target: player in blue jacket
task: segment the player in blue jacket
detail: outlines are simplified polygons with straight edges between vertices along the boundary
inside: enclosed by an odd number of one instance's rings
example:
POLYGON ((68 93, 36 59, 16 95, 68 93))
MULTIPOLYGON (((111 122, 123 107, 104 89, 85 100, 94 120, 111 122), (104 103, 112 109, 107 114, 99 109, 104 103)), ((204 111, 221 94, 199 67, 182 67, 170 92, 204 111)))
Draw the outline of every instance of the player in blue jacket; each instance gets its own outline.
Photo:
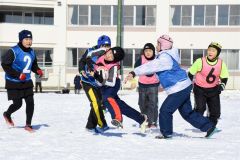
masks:
POLYGON ((103 55, 107 49, 108 50, 111 46, 111 41, 109 37, 105 35, 103 35, 98 38, 98 45, 95 46, 86 50, 86 51, 79 61, 79 72, 81 76, 81 80, 82 86, 90 102, 91 109, 89 114, 88 119, 86 126, 86 129, 92 131, 98 132, 102 132, 108 129, 109 128, 106 121, 103 113, 102 98, 101 92, 99 86, 100 85, 90 73, 90 72, 94 70, 94 66, 93 66, 92 62, 96 62, 99 56, 103 55))

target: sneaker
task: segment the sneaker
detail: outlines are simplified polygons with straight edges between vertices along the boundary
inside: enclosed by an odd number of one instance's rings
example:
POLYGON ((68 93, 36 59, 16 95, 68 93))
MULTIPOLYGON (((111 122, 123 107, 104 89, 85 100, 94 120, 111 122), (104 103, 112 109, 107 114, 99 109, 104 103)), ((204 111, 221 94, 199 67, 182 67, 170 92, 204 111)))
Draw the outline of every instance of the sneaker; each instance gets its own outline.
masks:
POLYGON ((99 132, 97 133, 102 133, 108 130, 110 128, 106 125, 102 127, 96 127, 96 130, 99 132))
POLYGON ((13 120, 12 122, 11 116, 6 113, 8 112, 4 112, 3 115, 3 116, 7 124, 13 127, 14 125, 13 120))
POLYGON ((116 119, 112 119, 111 124, 119 128, 123 128, 123 126, 121 122, 116 119))
POLYGON ((93 129, 86 128, 86 131, 93 133, 99 134, 98 133, 100 132, 95 128, 91 128, 93 129))
POLYGON ((35 132, 35 131, 31 125, 26 125, 24 128, 25 130, 31 133, 35 132))
POLYGON ((144 119, 144 120, 142 124, 140 125, 141 131, 141 133, 145 133, 146 131, 147 126, 148 126, 147 120, 147 116, 144 114, 143 113, 144 119))
POLYGON ((219 130, 214 126, 208 130, 206 136, 204 137, 209 138, 213 135, 213 134, 217 132, 219 130))
POLYGON ((173 137, 171 136, 165 136, 161 134, 157 136, 155 136, 155 139, 169 139, 173 137))

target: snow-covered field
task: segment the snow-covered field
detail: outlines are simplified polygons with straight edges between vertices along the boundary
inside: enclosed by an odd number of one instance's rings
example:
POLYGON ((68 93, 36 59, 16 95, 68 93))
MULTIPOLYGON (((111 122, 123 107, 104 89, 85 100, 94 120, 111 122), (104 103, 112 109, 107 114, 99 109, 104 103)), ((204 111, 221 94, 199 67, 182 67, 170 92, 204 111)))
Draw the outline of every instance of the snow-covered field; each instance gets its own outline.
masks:
MULTIPOLYGON (((240 160, 240 91, 226 91, 221 95, 222 101, 222 117, 217 127, 223 131, 213 135, 211 139, 198 138, 206 135, 190 125, 181 118, 177 111, 174 115, 174 131, 177 136, 169 140, 158 140, 153 138, 159 133, 159 130, 154 130, 153 132, 141 135, 137 123, 124 116, 124 129, 116 129, 111 126, 110 121, 111 121, 109 113, 105 115, 111 129, 105 133, 100 135, 95 135, 86 131, 85 126, 89 111, 89 103, 82 90, 80 95, 71 94, 67 95, 50 93, 35 94, 35 111, 33 119, 33 126, 37 131, 33 134, 27 132, 22 128, 25 123, 25 102, 21 109, 12 115, 16 128, 8 128, 2 116, 2 112, 6 110, 10 103, 7 99, 7 94, 1 91, 0 96, 0 160, 158 160, 240 160)), ((133 107, 139 110, 137 105, 138 97, 138 93, 123 91, 120 97, 133 107)), ((160 105, 162 103, 166 95, 163 92, 159 94, 160 105)))

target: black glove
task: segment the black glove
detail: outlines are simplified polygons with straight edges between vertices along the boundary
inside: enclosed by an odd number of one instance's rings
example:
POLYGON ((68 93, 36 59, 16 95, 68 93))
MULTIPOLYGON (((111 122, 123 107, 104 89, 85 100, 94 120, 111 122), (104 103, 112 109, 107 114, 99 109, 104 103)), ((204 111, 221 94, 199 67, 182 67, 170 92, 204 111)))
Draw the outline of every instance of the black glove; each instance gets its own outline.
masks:
POLYGON ((103 83, 104 79, 103 80, 102 74, 101 76, 98 72, 94 72, 94 76, 93 76, 98 82, 103 83))
POLYGON ((220 83, 218 86, 219 95, 220 93, 221 95, 221 93, 225 88, 225 84, 224 83, 220 83))

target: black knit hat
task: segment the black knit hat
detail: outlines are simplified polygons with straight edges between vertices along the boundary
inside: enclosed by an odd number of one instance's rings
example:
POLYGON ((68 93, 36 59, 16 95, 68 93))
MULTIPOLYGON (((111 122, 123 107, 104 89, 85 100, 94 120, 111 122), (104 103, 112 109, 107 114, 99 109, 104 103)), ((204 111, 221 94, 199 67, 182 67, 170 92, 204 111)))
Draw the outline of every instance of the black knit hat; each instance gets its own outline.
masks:
POLYGON ((209 44, 208 48, 211 47, 216 49, 217 51, 217 56, 216 56, 217 58, 220 54, 222 46, 218 43, 217 42, 213 42, 209 44))
MULTIPOLYGON (((144 50, 147 49, 151 49, 153 52, 153 54, 152 58, 149 59, 155 58, 155 48, 153 44, 151 43, 146 43, 143 48, 143 54, 145 57, 144 53, 144 50)), ((147 58, 146 56, 145 58, 147 58)))
POLYGON ((125 54, 124 50, 120 47, 114 47, 110 49, 110 51, 111 49, 114 57, 114 60, 112 61, 117 62, 118 62, 124 59, 125 54))
POLYGON ((21 30, 23 31, 19 32, 19 42, 20 42, 25 38, 32 38, 32 34, 31 31, 27 30, 21 30))

